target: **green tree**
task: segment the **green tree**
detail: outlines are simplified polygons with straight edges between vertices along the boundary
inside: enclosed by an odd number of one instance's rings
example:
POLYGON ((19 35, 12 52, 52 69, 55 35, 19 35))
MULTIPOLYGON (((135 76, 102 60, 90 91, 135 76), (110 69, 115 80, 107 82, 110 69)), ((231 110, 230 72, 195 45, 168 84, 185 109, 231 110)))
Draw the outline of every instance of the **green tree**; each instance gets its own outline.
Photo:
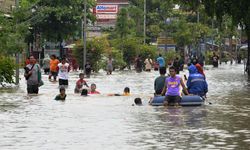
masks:
POLYGON ((187 21, 183 19, 179 19, 174 21, 170 24, 169 29, 173 31, 172 35, 175 41, 176 41, 177 47, 184 47, 184 46, 192 44, 193 40, 193 33, 191 32, 191 28, 190 28, 191 26, 187 21))
MULTIPOLYGON (((92 68, 94 71, 98 71, 102 66, 101 62, 102 56, 106 50, 107 52, 109 47, 107 39, 104 37, 100 37, 102 38, 94 38, 90 40, 87 41, 87 57, 86 61, 90 62, 91 66, 92 64, 92 68)), ((78 64, 79 64, 80 68, 83 68, 83 43, 79 43, 81 42, 77 43, 73 50, 73 54, 76 59, 78 64)))
MULTIPOLYGON (((165 0, 146 0, 146 27, 147 43, 149 43, 149 39, 155 39, 159 36, 160 32, 161 34, 164 30, 167 35, 168 32, 165 27, 166 25, 166 20, 171 17, 173 13, 173 9, 175 5, 173 0, 163 1, 165 0)), ((137 30, 136 31, 137 35, 142 36, 143 34, 143 23, 144 17, 143 19, 144 11, 144 0, 130 0, 131 5, 132 5, 130 10, 129 12, 129 16, 135 21, 137 30), (141 32, 140 34, 138 33, 141 32)))
POLYGON ((160 36, 160 33, 164 33, 161 35, 168 36, 169 32, 166 27, 167 23, 167 20, 173 16, 173 9, 175 6, 173 0, 164 1, 160 0, 154 0, 150 1, 147 1, 147 23, 146 21, 147 29, 147 36, 151 38, 156 38, 160 36))
POLYGON ((0 13, 0 83, 3 87, 5 83, 13 83, 14 72, 15 66, 16 68, 14 61, 10 58, 13 54, 22 52, 25 48, 26 46, 24 42, 25 36, 28 32, 28 27, 26 24, 18 22, 18 18, 15 12, 12 12, 9 17, 0 13))
POLYGON ((127 9, 123 8, 122 8, 119 13, 118 16, 115 29, 115 33, 117 33, 121 39, 126 38, 130 32, 129 25, 128 13, 127 9))
MULTIPOLYGON (((114 65, 113 63, 114 68, 117 68, 122 69, 125 65, 126 67, 126 64, 123 58, 123 53, 119 50, 113 47, 111 49, 111 54, 110 54, 113 60, 114 60, 114 65)), ((105 64, 105 69, 106 67, 106 62, 105 64)))
POLYGON ((17 52, 21 52, 26 46, 24 42, 25 36, 27 35, 28 31, 28 27, 26 24, 22 23, 17 23, 17 18, 15 15, 15 13, 13 13, 8 17, 7 17, 0 13, 0 54, 5 55, 9 55, 13 54, 17 52))
POLYGON ((138 46, 138 52, 141 56, 142 60, 145 60, 147 58, 151 58, 153 60, 156 58, 157 54, 157 50, 156 46, 152 46, 141 44, 139 45, 138 46))
POLYGON ((223 18, 226 14, 232 17, 232 24, 237 27, 239 25, 241 25, 245 31, 248 39, 248 61, 247 66, 248 70, 248 74, 250 77, 250 6, 250 1, 248 0, 240 0, 236 1, 228 0, 212 0, 208 1, 204 0, 203 1, 204 4, 208 14, 213 17, 214 16, 216 16, 218 21, 222 22, 223 18))
MULTIPOLYGON (((61 50, 62 48, 61 43, 65 40, 70 38, 78 36, 79 37, 81 29, 81 21, 83 17, 84 4, 84 0, 25 0, 21 2, 21 7, 19 8, 20 20, 22 22, 27 22, 32 33, 31 34, 29 39, 28 37, 30 43, 33 43, 35 39, 32 37, 40 36, 41 45, 44 40, 52 42, 60 42, 61 50)), ((95 5, 95 0, 87 0, 87 13, 88 23, 91 23, 88 21, 94 21, 95 18, 89 10, 95 5)))
POLYGON ((143 37, 143 20, 144 22, 143 14, 144 14, 143 10, 137 7, 133 6, 132 6, 128 8, 129 16, 134 22, 135 26, 134 28, 135 36, 139 37, 143 37))

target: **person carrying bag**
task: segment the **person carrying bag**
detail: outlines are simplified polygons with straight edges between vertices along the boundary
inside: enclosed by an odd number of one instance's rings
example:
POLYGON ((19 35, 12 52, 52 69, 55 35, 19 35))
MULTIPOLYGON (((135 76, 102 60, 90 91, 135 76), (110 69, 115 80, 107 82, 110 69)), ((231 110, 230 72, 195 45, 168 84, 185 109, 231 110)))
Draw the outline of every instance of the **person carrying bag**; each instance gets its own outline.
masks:
POLYGON ((43 83, 41 79, 41 73, 39 64, 36 64, 36 58, 35 60, 34 56, 30 56, 29 58, 30 62, 26 67, 26 68, 24 75, 25 79, 26 77, 27 83, 27 93, 30 94, 38 94, 39 88, 39 87, 43 85, 43 83))

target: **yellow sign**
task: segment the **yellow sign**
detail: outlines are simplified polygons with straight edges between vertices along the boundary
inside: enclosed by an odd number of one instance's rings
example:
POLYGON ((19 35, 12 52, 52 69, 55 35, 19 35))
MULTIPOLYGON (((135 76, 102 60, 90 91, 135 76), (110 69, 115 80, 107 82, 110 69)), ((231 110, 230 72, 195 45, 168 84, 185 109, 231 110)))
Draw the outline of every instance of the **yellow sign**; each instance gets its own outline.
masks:
POLYGON ((157 38, 157 44, 175 44, 174 39, 171 37, 164 38, 160 37, 162 38, 157 38))

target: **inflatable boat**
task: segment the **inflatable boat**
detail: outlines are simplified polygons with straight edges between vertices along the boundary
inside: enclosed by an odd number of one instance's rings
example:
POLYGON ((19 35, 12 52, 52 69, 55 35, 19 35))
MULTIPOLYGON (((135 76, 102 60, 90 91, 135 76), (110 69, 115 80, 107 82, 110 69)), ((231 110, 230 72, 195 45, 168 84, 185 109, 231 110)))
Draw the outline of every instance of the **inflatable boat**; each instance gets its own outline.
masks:
MULTIPOLYGON (((193 95, 188 95, 186 96, 182 96, 180 104, 182 106, 200 106, 204 104, 204 102, 203 98, 199 97, 201 96, 193 95)), ((165 96, 155 96, 151 102, 151 105, 154 106, 162 106, 165 98, 165 96)))

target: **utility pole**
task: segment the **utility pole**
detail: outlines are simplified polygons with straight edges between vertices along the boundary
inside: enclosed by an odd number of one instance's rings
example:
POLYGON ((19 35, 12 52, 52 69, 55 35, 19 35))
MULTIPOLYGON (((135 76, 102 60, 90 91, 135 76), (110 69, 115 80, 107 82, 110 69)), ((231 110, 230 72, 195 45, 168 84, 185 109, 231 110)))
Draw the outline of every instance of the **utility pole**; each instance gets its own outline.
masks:
MULTIPOLYGON (((81 39, 83 42, 84 45, 84 18, 81 18, 81 39)), ((83 47, 82 60, 82 66, 83 64, 82 69, 81 67, 83 74, 84 72, 84 49, 83 47)), ((83 12, 84 14, 84 11, 83 12)))
MULTIPOLYGON (((18 52, 15 54, 16 58, 16 75, 15 84, 18 85, 19 85, 19 53, 18 52)), ((19 5, 19 0, 15 0, 16 9, 18 9, 19 5)))
POLYGON ((84 33, 83 38, 83 43, 84 47, 83 52, 83 72, 85 72, 86 58, 86 45, 87 41, 86 43, 87 34, 86 36, 87 32, 86 34, 87 30, 87 22, 86 18, 87 14, 86 15, 87 11, 86 12, 87 8, 87 0, 85 0, 84 3, 84 30, 83 35, 84 33))
POLYGON ((247 62, 247 67, 246 65, 247 68, 247 72, 250 79, 250 41, 249 36, 250 38, 249 34, 250 35, 249 31, 247 34, 248 34, 248 41, 247 39, 248 45, 248 49, 247 62))
POLYGON ((197 23, 201 22, 200 21, 200 14, 198 9, 197 14, 197 23))
POLYGON ((214 17, 212 17, 212 51, 214 51, 214 17))
POLYGON ((144 0, 144 44, 146 44, 146 0, 144 0))
POLYGON ((81 38, 83 41, 84 35, 84 19, 82 17, 81 22, 81 38))
MULTIPOLYGON (((196 58, 198 56, 199 58, 200 46, 200 42, 201 36, 200 34, 198 41, 197 52, 196 50, 197 54, 196 52, 196 58)), ((197 22, 199 25, 200 18, 199 14, 200 16, 199 11, 199 10, 197 10, 197 22)))

